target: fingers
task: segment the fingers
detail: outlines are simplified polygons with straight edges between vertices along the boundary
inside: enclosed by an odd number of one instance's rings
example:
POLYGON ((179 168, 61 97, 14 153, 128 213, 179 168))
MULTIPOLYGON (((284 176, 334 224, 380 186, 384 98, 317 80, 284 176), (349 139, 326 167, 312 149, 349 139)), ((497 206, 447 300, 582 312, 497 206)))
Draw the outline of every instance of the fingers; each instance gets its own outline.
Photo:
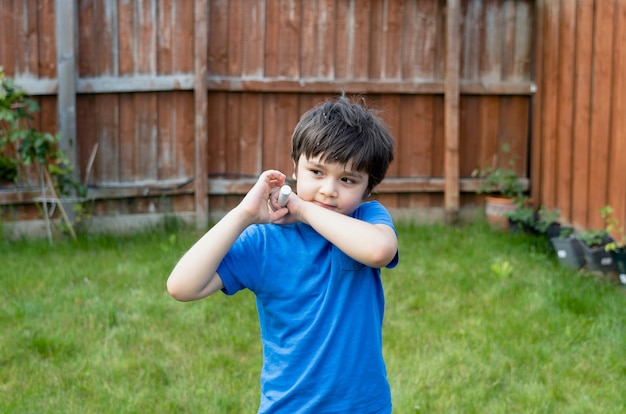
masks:
POLYGON ((288 210, 283 211, 277 203, 277 195, 272 195, 285 183, 286 175, 277 170, 265 170, 259 177, 255 185, 248 193, 241 204, 242 208, 252 217, 254 222, 259 223, 267 223, 279 220, 287 214, 288 210))
POLYGON ((261 175, 259 181, 263 181, 270 184, 273 187, 283 185, 286 179, 286 175, 281 172, 277 170, 265 170, 261 175))
POLYGON ((273 223, 280 223, 281 221, 289 212, 287 208, 280 208, 279 210, 275 211, 270 211, 269 217, 269 221, 273 223))

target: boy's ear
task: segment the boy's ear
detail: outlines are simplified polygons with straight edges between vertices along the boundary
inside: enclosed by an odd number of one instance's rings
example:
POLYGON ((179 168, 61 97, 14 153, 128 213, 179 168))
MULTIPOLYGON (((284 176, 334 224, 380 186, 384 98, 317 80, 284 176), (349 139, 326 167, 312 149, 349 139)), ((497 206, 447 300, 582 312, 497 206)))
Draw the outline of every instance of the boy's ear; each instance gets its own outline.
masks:
POLYGON ((292 178, 295 180, 297 180, 297 173, 296 175, 297 169, 297 163, 295 161, 291 161, 293 162, 293 169, 292 178))

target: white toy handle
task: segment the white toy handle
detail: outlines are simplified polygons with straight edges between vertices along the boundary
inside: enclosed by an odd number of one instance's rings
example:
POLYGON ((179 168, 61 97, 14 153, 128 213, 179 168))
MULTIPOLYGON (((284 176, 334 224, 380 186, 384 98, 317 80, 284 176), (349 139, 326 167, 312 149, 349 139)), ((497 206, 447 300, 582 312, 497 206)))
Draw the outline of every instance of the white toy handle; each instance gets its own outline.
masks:
POLYGON ((291 187, 288 185, 283 185, 280 189, 278 200, 278 204, 282 207, 285 207, 287 203, 289 196, 291 193, 291 187))

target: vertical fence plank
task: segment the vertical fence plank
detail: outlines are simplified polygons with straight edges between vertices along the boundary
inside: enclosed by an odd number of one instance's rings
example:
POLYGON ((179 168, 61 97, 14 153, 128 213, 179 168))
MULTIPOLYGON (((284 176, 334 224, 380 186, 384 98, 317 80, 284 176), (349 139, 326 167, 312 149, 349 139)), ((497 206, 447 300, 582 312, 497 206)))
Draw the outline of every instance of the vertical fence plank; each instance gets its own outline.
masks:
POLYGON ((506 80, 514 79, 516 66, 516 45, 517 35, 516 2, 505 2, 503 6, 502 14, 503 34, 502 38, 504 44, 501 48, 501 60, 500 65, 501 69, 500 73, 501 79, 506 80))
POLYGON ((119 71, 119 56, 118 9, 117 0, 100 0, 98 11, 98 27, 102 28, 98 36, 98 47, 99 51, 97 55, 98 67, 98 73, 108 75, 118 75, 119 71))
POLYGON ((120 118, 121 104, 120 97, 115 94, 103 94, 95 96, 95 106, 96 112, 95 117, 98 147, 97 160, 96 164, 94 165, 98 182, 119 182, 122 178, 121 174, 120 155, 122 151, 120 124, 120 118))
POLYGON ((433 133, 432 146, 431 177, 442 177, 445 173, 445 154, 445 133, 444 129, 445 119, 445 97, 437 95, 430 98, 433 102, 433 133))
POLYGON ((600 1, 596 3, 593 65, 593 87, 592 94, 590 144, 589 151, 590 158, 589 165, 589 227, 594 228, 603 228, 604 224, 599 210, 607 203, 608 185, 608 160, 610 129, 610 119, 612 84, 613 17, 613 2, 607 1, 600 1))
MULTIPOLYGON (((513 71, 512 76, 507 80, 515 81, 530 80, 531 70, 530 70, 532 62, 529 57, 533 55, 531 51, 533 38, 537 42, 537 26, 533 23, 536 17, 533 13, 531 5, 526 2, 521 2, 515 1, 515 34, 513 71)), ((539 9, 536 6, 535 10, 539 9)))
POLYGON ((13 12, 11 0, 0 0, 0 8, 3 12, 2 18, 0 21, 0 38, 4 40, 0 44, 0 65, 3 66, 4 73, 12 77, 14 64, 14 57, 13 53, 16 48, 11 44, 16 42, 13 38, 14 31, 13 29, 15 20, 12 16, 13 12))
MULTIPOLYGON (((97 159, 94 165, 94 175, 99 182, 117 182, 121 180, 120 170, 121 166, 120 161, 121 139, 120 128, 120 96, 116 94, 103 94, 94 96, 96 109, 94 113, 96 141, 98 145, 97 159)), ((117 0, 98 0, 97 4, 95 21, 97 26, 100 30, 96 30, 96 75, 103 76, 111 76, 119 74, 118 9, 117 0)), ((86 128, 93 128, 93 123, 87 122, 86 128)), ((90 118, 80 118, 84 120, 90 118)))
POLYGON ((341 56, 344 58, 336 58, 334 64, 334 74, 335 78, 347 78, 347 74, 352 65, 353 55, 355 29, 354 12, 351 6, 353 6, 353 1, 345 1, 343 2, 338 2, 336 9, 335 26, 335 34, 336 38, 335 51, 336 56, 341 56))
POLYGON ((210 128, 207 139, 207 168, 212 176, 224 175, 228 172, 227 167, 226 142, 228 135, 228 131, 226 126, 227 114, 227 103, 228 93, 222 92, 211 92, 208 96, 207 109, 208 107, 207 120, 207 124, 210 128))
POLYGON ((209 11, 208 14, 208 35, 210 39, 219 39, 219 41, 212 41, 208 43, 208 57, 207 67, 208 73, 225 76, 227 73, 227 65, 229 56, 228 49, 228 44, 224 39, 227 32, 229 0, 212 0, 208 2, 209 11))
POLYGON ((52 78, 56 76, 56 54, 57 56, 55 29, 56 23, 55 0, 40 0, 38 10, 39 51, 39 56, 37 60, 38 66, 38 73, 41 78, 52 78))
POLYGON ((438 26, 438 21, 437 17, 441 14, 438 9, 438 2, 430 0, 423 0, 419 1, 410 1, 405 4, 404 21, 404 37, 402 45, 403 53, 402 66, 402 77, 406 79, 433 79, 435 76, 435 67, 437 60, 437 42, 438 34, 441 30, 438 26))
POLYGON ((194 17, 194 2, 187 1, 183 2, 171 0, 173 32, 172 55, 174 73, 192 73, 194 70, 194 27, 193 21, 194 17))
POLYGON ((459 158, 459 163, 460 175, 470 176, 472 171, 479 166, 491 165, 494 153, 492 149, 496 147, 495 140, 491 148, 487 143, 488 136, 481 133, 483 116, 480 113, 480 108, 478 104, 480 97, 474 96, 464 96, 460 98, 459 107, 459 150, 464 156, 459 158))
POLYGON ((268 0, 268 5, 267 12, 266 51, 267 55, 265 71, 266 75, 270 77, 298 77, 300 73, 299 60, 300 28, 301 1, 291 0, 268 0))
POLYGON ((10 35, 16 40, 15 55, 15 74, 23 75, 38 76, 38 64, 39 56, 38 39, 37 37, 38 33, 37 26, 38 22, 37 13, 37 3, 33 0, 28 1, 14 2, 13 8, 11 16, 15 22, 15 32, 10 35))
POLYGON ((244 43, 243 48, 243 68, 242 72, 243 76, 263 77, 264 60, 265 28, 265 0, 247 0, 243 9, 243 22, 244 34, 243 39, 244 43))
MULTIPOLYGON (((98 28, 96 24, 97 12, 96 0, 88 0, 81 2, 78 17, 78 32, 77 47, 79 56, 96 56, 98 48, 97 40, 98 28)), ((97 75, 97 65, 98 59, 78 59, 78 77, 92 77, 97 75)))
MULTIPOLYGON (((497 3, 492 1, 485 1, 484 14, 484 22, 483 35, 480 44, 484 46, 479 50, 480 64, 480 79, 484 79, 490 81, 499 81, 504 73, 510 72, 514 42, 513 31, 514 33, 514 10, 510 2, 506 2, 502 4, 497 3)), ((468 22, 468 24, 473 24, 473 22, 468 22)))
MULTIPOLYGON (((499 97, 498 124, 499 122, 498 135, 502 144, 507 143, 511 145, 511 154, 513 154, 512 164, 519 177, 528 177, 528 149, 527 138, 529 131, 530 108, 526 97, 513 96, 499 97)), ((502 162, 503 167, 509 160, 505 158, 502 162)))
POLYGON ((241 174, 244 167, 241 163, 242 156, 241 155, 241 130, 245 115, 242 108, 242 93, 230 94, 227 97, 226 135, 226 167, 228 172, 234 175, 241 174))
POLYGON ((592 76, 591 71, 593 59, 592 38, 593 28, 594 0, 582 0, 577 3, 576 18, 576 70, 573 120, 573 163, 576 167, 573 172, 572 205, 572 222, 575 226, 583 228, 588 225, 588 186, 590 125, 590 114, 589 110, 591 103, 592 76))
POLYGON ((372 27, 372 18, 370 14, 374 0, 350 0, 350 8, 352 12, 354 25, 353 44, 349 58, 350 62, 348 70, 348 77, 353 77, 356 79, 367 79, 370 75, 369 66, 369 62, 375 58, 371 49, 372 41, 370 34, 372 27))
POLYGON ((240 171, 245 174, 258 175, 262 170, 262 148, 263 141, 262 137, 263 113, 263 104, 261 94, 255 93, 246 93, 242 94, 240 106, 243 120, 246 120, 240 124, 239 144, 240 142, 239 155, 240 171))
POLYGON ((558 1, 547 2, 547 12, 546 17, 548 26, 544 35, 544 47, 543 54, 544 68, 551 68, 543 72, 543 90, 544 100, 543 115, 544 119, 542 135, 541 173, 540 178, 543 190, 543 203, 551 206, 555 206, 556 178, 552 170, 556 163, 556 151, 555 138, 557 131, 556 125, 558 102, 557 88, 559 74, 553 69, 557 67, 559 52, 559 40, 560 10, 558 1))
MULTIPOLYGON (((480 151, 480 159, 483 160, 482 166, 502 167, 509 168, 509 156, 501 151, 504 145, 512 145, 512 137, 503 130, 503 126, 509 126, 504 122, 500 122, 500 98, 493 96, 487 96, 474 99, 474 105, 477 107, 478 117, 475 121, 470 118, 469 122, 476 122, 480 125, 474 135, 478 138, 480 151)), ((465 159, 470 158, 468 152, 464 149, 463 153, 465 159)))
MULTIPOLYGON (((133 94, 125 93, 119 94, 119 146, 117 144, 119 164, 119 180, 123 182, 131 182, 137 180, 139 176, 135 169, 137 164, 136 160, 137 156, 136 152, 136 148, 134 140, 135 136, 135 110, 133 94)), ((135 56, 136 42, 134 30, 134 10, 133 3, 129 2, 118 2, 118 73, 122 76, 131 76, 135 74, 135 56)))
MULTIPOLYGON (((614 209, 614 217, 619 220, 621 226, 626 226, 626 169, 624 165, 624 159, 626 152, 626 122, 623 117, 626 112, 626 81, 623 74, 626 73, 626 2, 617 0, 615 14, 615 46, 613 52, 613 96, 611 110, 611 132, 608 185, 609 189, 608 202, 614 209)), ((622 235, 614 234, 615 238, 622 235)))
MULTIPOLYGON (((136 160, 138 164, 135 168, 141 179, 156 180, 158 176, 157 146, 158 142, 157 96, 155 92, 133 94, 135 105, 135 132, 136 160)), ((157 23, 156 0, 145 0, 136 4, 134 20, 135 24, 134 37, 136 41, 134 60, 135 73, 145 75, 155 75, 157 71, 157 23)))
POLYGON ((538 0, 537 3, 534 28, 535 35, 534 36, 535 41, 534 50, 535 61, 533 66, 532 75, 539 93, 535 94, 531 99, 533 110, 532 134, 530 141, 531 153, 530 174, 531 182, 530 195, 533 200, 540 200, 542 193, 542 187, 540 178, 541 174, 541 143, 543 138, 542 133, 542 122, 538 121, 542 118, 542 113, 544 105, 543 94, 543 56, 544 44, 543 40, 546 24, 545 8, 546 0, 538 0))
POLYGON ((369 36, 369 46, 370 58, 368 61, 368 79, 381 79, 382 75, 382 59, 380 58, 384 53, 383 35, 384 25, 385 1, 372 1, 370 11, 370 28, 369 36))
MULTIPOLYGON (((463 43, 461 59, 460 76, 465 80, 474 80, 479 79, 481 50, 481 42, 482 38, 481 29, 482 25, 477 23, 483 20, 483 0, 469 0, 465 3, 467 7, 463 20, 459 16, 459 24, 463 24, 463 43)), ((448 15, 448 24, 450 21, 448 15)), ((460 32, 458 37, 460 40, 460 32)))
MULTIPOLYGON (((445 67, 446 61, 445 57, 446 53, 446 39, 445 30, 447 18, 445 11, 446 7, 445 5, 446 0, 439 0, 437 3, 437 7, 434 9, 436 24, 435 50, 433 56, 435 60, 434 65, 434 75, 432 79, 442 81, 445 79, 445 67)), ((460 22, 461 28, 460 33, 462 33, 463 21, 460 22)), ((461 63, 461 69, 462 67, 462 61, 461 63)))
POLYGON ((382 79, 401 79, 402 63, 402 44, 403 16, 402 14, 404 10, 403 5, 404 1, 397 0, 393 1, 384 1, 383 30, 383 47, 381 75, 382 79))
POLYGON ((423 136, 433 136, 434 120, 434 114, 433 101, 430 96, 410 96, 401 96, 399 108, 401 112, 397 146, 404 149, 401 155, 398 153, 398 175, 402 177, 430 177, 432 166, 432 145, 433 141, 429 139, 422 139, 423 136))
POLYGON ((130 75, 134 74, 134 61, 136 42, 133 26, 134 12, 133 3, 129 2, 119 2, 117 13, 118 19, 118 73, 121 75, 130 75))
MULTIPOLYGON (((289 171, 292 170, 290 163, 290 137, 300 117, 300 103, 297 95, 289 94, 271 94, 264 98, 263 119, 263 135, 265 138, 262 144, 262 149, 263 153, 262 160, 263 169, 274 168, 280 169, 289 176, 289 171)), ((310 109, 306 107, 303 111, 310 109)))
POLYGON ((302 9, 302 39, 300 48, 300 65, 301 67, 300 76, 304 78, 323 78, 327 79, 332 78, 334 71, 334 63, 336 52, 337 43, 335 40, 335 17, 336 13, 334 1, 324 0, 313 2, 303 2, 302 9))
POLYGON ((175 20, 175 12, 176 4, 172 4, 172 0, 158 0, 157 7, 157 25, 158 29, 157 44, 156 50, 158 54, 157 56, 156 69, 158 74, 171 74, 175 72, 174 69, 176 62, 174 55, 174 51, 180 47, 184 47, 186 45, 177 43, 174 36, 175 20))
POLYGON ((232 0, 229 2, 228 17, 228 24, 227 39, 228 53, 227 76, 241 76, 243 65, 243 58, 244 30, 242 17, 244 8, 247 7, 245 1, 237 0, 232 0))
MULTIPOLYGON (((157 152, 157 179, 166 179, 174 176, 178 165, 176 139, 179 125, 177 121, 177 92, 159 92, 157 96, 157 129, 158 133, 157 152)), ((157 7, 157 25, 158 29, 157 44, 157 74, 171 74, 176 72, 175 68, 177 59, 174 58, 174 52, 179 47, 184 48, 185 44, 179 44, 175 38, 175 31, 176 5, 170 0, 158 0, 157 7)))
POLYGON ((447 221, 455 221, 458 217, 460 201, 459 186, 459 88, 460 62, 460 0, 447 0, 447 51, 446 62, 445 101, 445 180, 444 201, 447 221))
POLYGON ((209 30, 208 25, 208 0, 195 0, 194 15, 194 68, 195 74, 194 79, 195 83, 194 94, 195 134, 195 175, 194 188, 196 223, 196 228, 204 228, 208 223, 208 177, 207 173, 208 129, 207 119, 208 99, 207 81, 208 41, 209 30))
POLYGON ((558 95, 557 100, 559 104, 557 110, 556 159, 556 163, 552 167, 552 173, 556 178, 556 194, 555 205, 549 207, 557 207, 561 214, 562 219, 569 221, 571 216, 570 207, 570 201, 572 197, 572 111, 574 99, 573 93, 574 89, 574 73, 570 68, 574 67, 575 47, 575 3, 568 1, 561 2, 559 51, 558 60, 559 64, 558 95))

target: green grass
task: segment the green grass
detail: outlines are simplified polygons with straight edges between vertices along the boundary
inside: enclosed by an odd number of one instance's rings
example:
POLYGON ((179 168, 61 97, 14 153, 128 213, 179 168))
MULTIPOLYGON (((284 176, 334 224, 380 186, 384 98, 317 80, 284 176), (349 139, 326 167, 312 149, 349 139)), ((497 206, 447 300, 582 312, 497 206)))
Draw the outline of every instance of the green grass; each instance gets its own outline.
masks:
MULTIPOLYGON (((230 298, 220 294, 203 301, 182 304, 172 300, 165 291, 165 278, 182 253, 197 239, 199 233, 170 227, 128 237, 96 236, 49 245, 46 241, 0 241, 0 413, 248 413, 256 411, 258 400, 258 377, 262 358, 253 296, 245 292, 230 298)), ((544 241, 521 235, 492 232, 483 222, 459 227, 436 225, 399 225, 401 259, 398 268, 383 272, 387 303, 384 331, 385 353, 396 413, 558 413, 619 412, 626 406, 626 290, 607 277, 592 276, 559 267, 544 241)))

